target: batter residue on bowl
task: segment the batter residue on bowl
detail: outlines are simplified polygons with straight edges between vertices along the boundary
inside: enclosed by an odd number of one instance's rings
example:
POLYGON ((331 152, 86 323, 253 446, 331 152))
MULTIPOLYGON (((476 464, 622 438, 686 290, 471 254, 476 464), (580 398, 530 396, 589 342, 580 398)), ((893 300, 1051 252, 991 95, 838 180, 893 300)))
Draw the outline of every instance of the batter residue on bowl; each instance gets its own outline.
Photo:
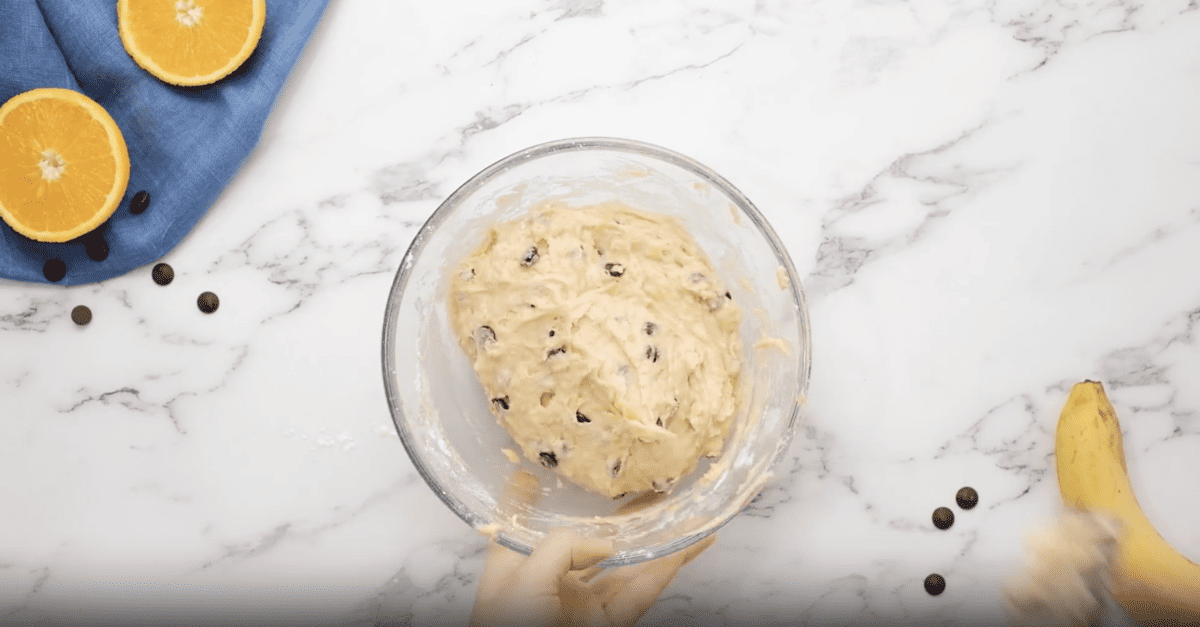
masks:
POLYGON ((702 457, 719 455, 737 407, 742 346, 738 331, 741 313, 696 242, 676 220, 611 202, 576 209, 550 202, 534 208, 524 217, 489 230, 483 245, 460 264, 450 279, 449 309, 456 335, 487 393, 492 411, 528 459, 541 463, 583 487, 609 497, 649 490, 666 491, 702 457))

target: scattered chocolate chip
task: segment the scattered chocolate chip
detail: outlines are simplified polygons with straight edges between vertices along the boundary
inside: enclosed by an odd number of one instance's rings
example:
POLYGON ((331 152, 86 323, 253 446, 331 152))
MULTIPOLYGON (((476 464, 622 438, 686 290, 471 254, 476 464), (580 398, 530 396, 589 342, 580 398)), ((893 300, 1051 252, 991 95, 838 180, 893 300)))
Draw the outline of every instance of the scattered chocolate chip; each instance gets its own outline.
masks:
POLYGON ((66 263, 59 259, 51 259, 46 261, 43 267, 43 274, 46 279, 51 282, 57 282, 63 279, 66 273, 66 263))
POLYGON ((539 455, 541 464, 547 468, 553 468, 557 466, 558 462, 555 453, 551 452, 541 452, 539 455))
POLYGON ((973 509, 978 503, 979 497, 977 491, 970 487, 963 487, 956 493, 956 501, 959 507, 965 510, 973 509))
POLYGON ((625 269, 623 265, 619 263, 605 263, 605 269, 611 276, 615 277, 619 277, 623 275, 625 271, 625 269))
POLYGON ((521 259, 520 266, 527 267, 534 265, 540 258, 538 250, 536 246, 531 246, 524 254, 521 259))
POLYGON ((216 294, 212 292, 204 292, 197 298, 197 304, 199 308, 203 313, 210 314, 216 311, 219 306, 219 300, 216 294))
POLYGON ((951 527, 954 521, 954 513, 948 508, 944 507, 940 507, 935 509, 932 515, 932 520, 935 526, 939 529, 947 529, 951 527))
POLYGON ((493 329, 490 326, 484 325, 476 329, 474 336, 476 343, 481 347, 485 349, 496 342, 496 335, 493 329))
POLYGON ((659 358, 659 349, 654 346, 647 346, 645 354, 647 359, 649 359, 653 362, 657 362, 659 358))
POLYGON ((615 478, 619 476, 622 466, 622 459, 617 459, 613 464, 610 471, 613 478, 615 478))
POLYGON ((509 410, 509 399, 508 395, 503 397, 493 398, 491 402, 504 410, 509 410))
POLYGON ((164 286, 170 284, 174 278, 174 272, 172 267, 165 263, 157 263, 152 270, 152 278, 157 285, 164 286))
POLYGON ((92 318, 92 313, 88 307, 81 305, 74 307, 71 313, 71 318, 74 323, 81 326, 88 324, 92 318))
POLYGON ((578 410, 575 415, 576 421, 579 423, 590 423, 591 421, 587 416, 583 414, 578 410))
POLYGON ((627 496, 628 493, 622 493, 613 497, 612 496, 613 500, 618 500, 623 498, 627 496))
POLYGON ((727 291, 726 293, 725 291, 725 297, 730 300, 732 300, 732 298, 731 293, 727 291))
POLYGON ((547 352, 547 360, 554 356, 559 354, 563 354, 567 351, 565 345, 552 349, 547 352))
POLYGON ((131 200, 130 203, 129 209, 132 214, 140 214, 148 208, 150 201, 150 196, 148 192, 143 190, 136 193, 131 200))
POLYGON ((929 594, 935 596, 939 595, 945 590, 946 584, 944 579, 941 575, 935 574, 931 574, 924 580, 924 587, 929 594))
POLYGON ((661 417, 656 419, 656 426, 661 427, 663 427, 663 421, 661 417))
POLYGON ((657 325, 652 322, 646 322, 643 326, 643 332, 647 335, 653 335, 657 330, 657 325))
POLYGON ((549 337, 554 337, 556 333, 555 330, 551 329, 549 332, 549 337))
POLYGON ((85 252, 90 259, 97 262, 104 261, 108 256, 110 251, 109 246, 103 238, 98 236, 94 236, 84 239, 85 252))
POLYGON ((540 402, 541 406, 546 407, 554 396, 555 394, 553 391, 543 392, 540 398, 540 402))

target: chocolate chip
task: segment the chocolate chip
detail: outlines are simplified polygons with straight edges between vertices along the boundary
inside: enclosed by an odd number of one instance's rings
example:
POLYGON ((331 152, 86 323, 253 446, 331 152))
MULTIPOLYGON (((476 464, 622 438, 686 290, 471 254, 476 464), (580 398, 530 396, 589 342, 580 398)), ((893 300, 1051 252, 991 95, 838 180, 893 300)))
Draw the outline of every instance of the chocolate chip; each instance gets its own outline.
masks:
POLYGON ((216 294, 212 292, 204 292, 197 298, 197 304, 199 308, 203 313, 210 314, 216 311, 219 306, 219 300, 216 294))
POLYGON ((556 333, 555 330, 551 329, 549 332, 549 337, 554 337, 556 333))
POLYGON ((946 583, 943 577, 937 574, 931 574, 924 580, 924 587, 929 594, 935 596, 940 595, 945 589, 946 583))
POLYGON ((503 397, 493 398, 492 403, 498 406, 504 410, 509 410, 509 399, 508 395, 503 397))
POLYGON ((627 493, 622 493, 612 497, 613 500, 618 500, 625 497, 629 493, 625 492, 627 493))
POLYGON ((615 478, 619 476, 622 466, 622 460, 618 458, 614 463, 611 468, 610 472, 612 477, 615 478))
POLYGON ((619 277, 623 275, 625 271, 625 269, 623 265, 619 263, 605 263, 605 269, 611 276, 615 277, 619 277))
POLYGON ((85 250, 88 257, 94 261, 100 262, 106 259, 110 251, 109 246, 103 238, 98 236, 89 237, 84 240, 85 250))
POLYGON ((51 259, 46 261, 43 267, 43 274, 46 279, 51 282, 57 282, 63 279, 66 273, 66 263, 59 259, 51 259))
POLYGON ((653 362, 657 362, 659 358, 659 349, 654 346, 647 346, 645 355, 647 359, 649 359, 653 362))
POLYGON ((556 355, 565 353, 567 349, 566 349, 565 345, 552 349, 547 352, 547 360, 556 355))
POLYGON ((71 313, 71 318, 74 323, 81 326, 88 324, 92 318, 92 313, 88 307, 81 305, 74 307, 71 313))
POLYGON ((164 286, 170 284, 174 278, 174 272, 172 267, 165 263, 157 263, 152 270, 152 278, 157 285, 164 286))
POLYGON ((643 326, 643 332, 647 335, 653 335, 657 330, 657 325, 652 322, 646 322, 643 326))
POLYGON ((590 423, 591 421, 587 416, 583 414, 578 410, 575 415, 577 423, 590 423))
POLYGON ((661 427, 663 427, 663 421, 661 417, 656 419, 656 426, 661 427))
POLYGON ((524 254, 521 259, 520 266, 527 267, 534 265, 540 258, 538 250, 536 246, 531 246, 524 254))
POLYGON ((551 391, 542 393, 540 397, 540 402, 541 406, 546 407, 555 395, 555 393, 551 391))
POLYGON ((730 300, 732 300, 732 298, 731 293, 727 291, 726 293, 725 291, 725 297, 730 300))
POLYGON ((954 521, 954 513, 948 508, 944 507, 940 507, 935 509, 932 515, 932 520, 935 526, 939 529, 947 529, 951 527, 954 521))
POLYGON ((956 501, 959 507, 965 510, 973 509, 978 503, 979 497, 977 491, 970 487, 963 487, 956 493, 956 501))
POLYGON ((558 462, 556 455, 552 452, 541 452, 539 455, 541 464, 547 468, 553 468, 557 466, 558 462))
POLYGON ((129 209, 132 214, 140 214, 148 208, 150 201, 150 196, 148 192, 143 190, 136 193, 131 200, 129 209))

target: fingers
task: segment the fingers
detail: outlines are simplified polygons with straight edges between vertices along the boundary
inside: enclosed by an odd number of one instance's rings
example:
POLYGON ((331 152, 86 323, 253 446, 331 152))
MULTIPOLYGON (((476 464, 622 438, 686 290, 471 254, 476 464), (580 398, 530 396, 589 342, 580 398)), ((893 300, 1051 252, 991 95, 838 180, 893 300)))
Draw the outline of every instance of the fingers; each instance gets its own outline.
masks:
POLYGON ((583 538, 573 531, 566 529, 557 529, 552 531, 521 565, 514 572, 514 582, 527 586, 530 591, 547 592, 555 592, 559 579, 569 571, 591 568, 612 554, 613 550, 611 542, 594 539, 583 538))
POLYGON ((605 609, 611 623, 615 626, 631 627, 648 611, 677 573, 681 567, 691 561, 715 542, 715 535, 711 535, 678 553, 660 559, 619 570, 625 570, 614 583, 602 582, 595 589, 608 597, 605 609), (624 585, 620 585, 620 580, 624 580, 624 585))

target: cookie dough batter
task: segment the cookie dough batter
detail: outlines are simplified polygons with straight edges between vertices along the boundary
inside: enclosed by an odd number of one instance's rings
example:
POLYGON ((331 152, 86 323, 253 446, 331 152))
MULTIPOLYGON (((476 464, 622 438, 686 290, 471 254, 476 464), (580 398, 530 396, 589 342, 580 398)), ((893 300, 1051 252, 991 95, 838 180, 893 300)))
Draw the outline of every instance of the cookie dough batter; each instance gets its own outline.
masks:
POLYGON ((666 491, 702 457, 719 455, 736 409, 742 346, 738 333, 741 314, 698 245, 677 221, 613 202, 578 209, 556 204, 539 205, 523 218, 490 229, 483 245, 452 272, 448 305, 454 330, 491 402, 489 407, 526 456, 590 490, 612 497, 649 490, 666 491))

